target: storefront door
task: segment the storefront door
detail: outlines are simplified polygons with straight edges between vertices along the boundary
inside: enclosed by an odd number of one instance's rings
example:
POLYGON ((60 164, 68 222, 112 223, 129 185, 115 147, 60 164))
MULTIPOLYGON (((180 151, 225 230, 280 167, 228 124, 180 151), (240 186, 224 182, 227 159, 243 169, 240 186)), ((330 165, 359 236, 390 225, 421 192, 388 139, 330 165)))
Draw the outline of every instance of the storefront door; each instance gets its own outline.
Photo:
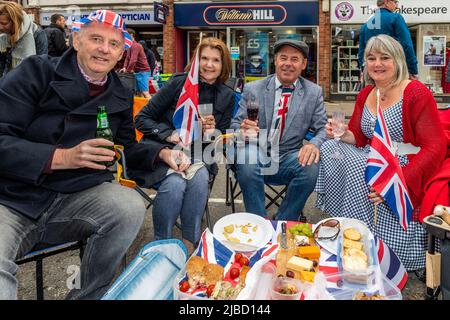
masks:
POLYGON ((307 43, 310 49, 307 68, 302 76, 314 82, 317 82, 317 28, 314 27, 310 28, 283 28, 279 27, 271 28, 259 27, 257 28, 247 28, 231 29, 231 51, 235 53, 232 57, 233 59, 233 77, 243 78, 246 82, 257 80, 275 72, 273 49, 273 45, 277 40, 289 38, 303 41, 307 43))
POLYGON ((194 53, 194 51, 198 44, 200 40, 200 33, 202 33, 202 37, 218 37, 218 31, 212 30, 209 30, 205 31, 188 31, 187 50, 188 55, 187 57, 187 61, 190 61, 191 58, 194 53))

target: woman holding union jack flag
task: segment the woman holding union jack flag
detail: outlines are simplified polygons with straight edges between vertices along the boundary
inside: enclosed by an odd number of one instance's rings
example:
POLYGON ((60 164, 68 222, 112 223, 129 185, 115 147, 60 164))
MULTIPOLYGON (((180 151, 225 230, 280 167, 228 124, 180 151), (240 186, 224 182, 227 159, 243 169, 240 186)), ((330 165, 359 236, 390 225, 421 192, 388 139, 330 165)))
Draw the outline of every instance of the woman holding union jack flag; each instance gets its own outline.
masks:
MULTIPOLYGON (((321 150, 321 160, 316 190, 318 194, 316 206, 332 216, 354 218, 362 221, 396 253, 409 272, 425 267, 426 232, 418 220, 420 205, 426 182, 437 173, 444 159, 446 142, 439 120, 437 106, 432 94, 421 82, 408 79, 408 72, 404 51, 400 44, 390 36, 380 35, 370 39, 363 54, 367 67, 364 72, 365 80, 369 85, 362 90, 357 97, 354 111, 340 143, 330 140, 323 144, 321 150), (345 156, 341 159, 336 159, 331 156, 337 146, 345 156)), ((327 137, 333 138, 332 124, 328 123, 327 128, 327 137)))
MULTIPOLYGON (((201 137, 197 131, 197 124, 202 131, 216 129, 224 132, 230 125, 234 104, 234 91, 224 84, 228 79, 231 69, 231 57, 226 45, 218 38, 204 38, 197 47, 195 55, 185 69, 187 73, 174 75, 158 92, 141 111, 137 116, 135 122, 136 128, 144 134, 143 143, 149 140, 171 143, 175 147, 188 148, 190 143, 201 137), (199 118, 195 107, 201 104, 212 104, 212 114, 199 118), (182 131, 177 130, 180 123, 182 131)), ((199 165, 203 159, 195 159, 191 157, 189 164, 181 171, 186 172, 192 170, 196 174, 189 180, 180 175, 169 171, 169 167, 164 165, 158 170, 147 175, 144 184, 158 188, 153 209, 153 219, 155 234, 155 239, 171 238, 173 226, 180 215, 183 241, 191 252, 201 236, 201 220, 207 200, 209 175, 213 176, 217 174, 218 170, 217 164, 199 165), (198 168, 193 170, 191 162, 198 168)))

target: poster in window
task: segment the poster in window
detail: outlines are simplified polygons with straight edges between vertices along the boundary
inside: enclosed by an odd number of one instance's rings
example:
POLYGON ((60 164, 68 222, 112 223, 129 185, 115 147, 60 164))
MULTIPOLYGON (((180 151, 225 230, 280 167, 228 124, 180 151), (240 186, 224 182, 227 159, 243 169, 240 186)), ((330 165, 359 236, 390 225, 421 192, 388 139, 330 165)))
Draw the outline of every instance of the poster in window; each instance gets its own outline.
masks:
POLYGON ((246 76, 252 76, 263 77, 267 76, 268 72, 267 71, 269 63, 268 58, 268 32, 248 32, 247 35, 246 51, 245 66, 245 72, 246 76))
POLYGON ((446 48, 446 36, 423 36, 423 42, 424 66, 445 66, 446 48))

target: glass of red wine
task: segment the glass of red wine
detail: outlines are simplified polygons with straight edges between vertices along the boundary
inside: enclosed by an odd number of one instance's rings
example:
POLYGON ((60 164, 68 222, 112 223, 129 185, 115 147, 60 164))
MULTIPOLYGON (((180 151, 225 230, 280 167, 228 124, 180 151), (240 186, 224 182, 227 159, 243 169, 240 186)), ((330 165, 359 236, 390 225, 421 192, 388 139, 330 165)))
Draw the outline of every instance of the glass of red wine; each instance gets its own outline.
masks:
MULTIPOLYGON (((247 119, 255 122, 258 118, 259 112, 259 105, 254 95, 251 95, 250 99, 247 102, 247 119)), ((255 132, 250 135, 246 137, 246 141, 250 141, 248 139, 251 137, 253 139, 257 137, 259 135, 255 132)))
POLYGON ((256 121, 258 118, 259 110, 259 106, 255 98, 253 96, 252 99, 248 102, 247 107, 247 115, 248 119, 252 121, 256 121))

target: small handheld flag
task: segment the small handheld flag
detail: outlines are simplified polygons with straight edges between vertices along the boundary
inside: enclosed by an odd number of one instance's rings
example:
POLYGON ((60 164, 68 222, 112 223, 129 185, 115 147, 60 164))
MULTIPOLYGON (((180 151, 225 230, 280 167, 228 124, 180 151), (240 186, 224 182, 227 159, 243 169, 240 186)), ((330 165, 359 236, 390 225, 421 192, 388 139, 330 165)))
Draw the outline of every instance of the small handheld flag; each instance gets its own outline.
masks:
POLYGON ((374 132, 370 147, 370 153, 366 164, 365 177, 365 181, 371 186, 384 198, 386 203, 397 216, 402 227, 406 231, 412 216, 413 208, 408 192, 403 172, 396 155, 380 105, 380 93, 377 89, 377 118, 374 132))

